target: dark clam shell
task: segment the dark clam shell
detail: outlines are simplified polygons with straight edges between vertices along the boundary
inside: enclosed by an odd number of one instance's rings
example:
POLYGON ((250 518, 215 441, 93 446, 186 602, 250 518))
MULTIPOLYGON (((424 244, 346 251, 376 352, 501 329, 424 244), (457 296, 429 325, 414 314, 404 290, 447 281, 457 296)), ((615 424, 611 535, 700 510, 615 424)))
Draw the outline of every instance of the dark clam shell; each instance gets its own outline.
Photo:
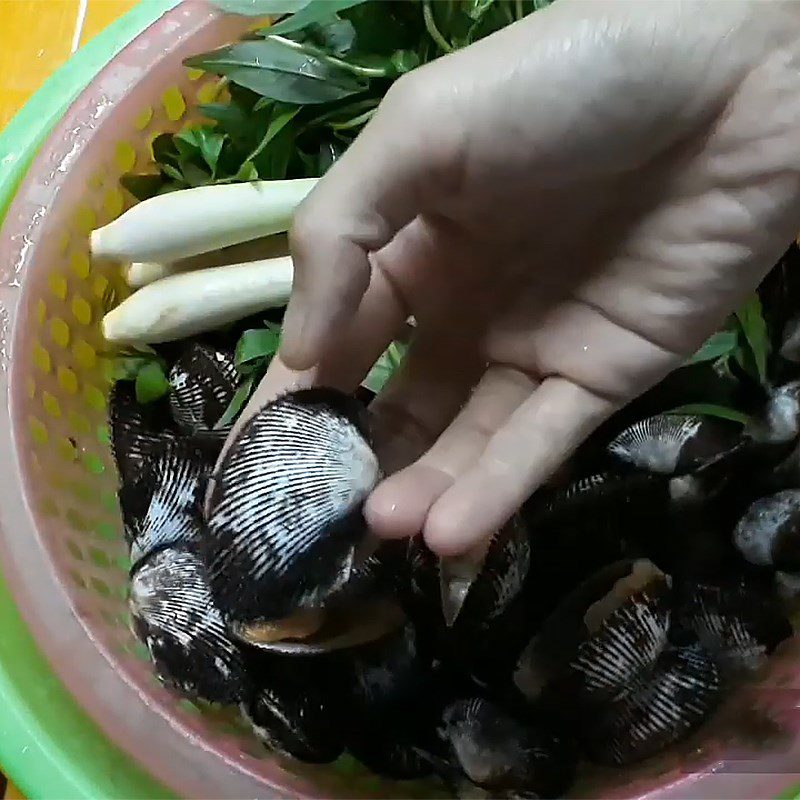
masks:
POLYGON ((175 546, 155 551, 139 564, 131 578, 129 604, 135 633, 148 649, 158 677, 165 684, 189 698, 219 703, 236 703, 249 692, 249 681, 239 647, 231 638, 221 615, 212 600, 203 563, 192 546, 175 546))
POLYGON ((215 427, 232 401, 238 382, 238 376, 233 357, 230 353, 195 342, 188 345, 174 363, 169 374, 170 391, 169 402, 173 418, 181 430, 192 436, 210 436, 224 439, 232 425, 219 429, 215 427))
POLYGON ((206 512, 212 589, 219 604, 237 625, 287 617, 298 609, 318 607, 349 580, 366 542, 367 530, 361 507, 380 477, 377 459, 370 445, 364 409, 355 399, 333 390, 315 389, 291 392, 264 407, 243 428, 228 449, 213 478, 206 512))
POLYGON ((746 560, 754 565, 772 567, 785 572, 800 572, 800 490, 788 489, 758 500, 753 503, 736 526, 733 536, 734 543, 746 560))
POLYGON ((587 754, 592 760, 605 764, 624 765, 633 763, 653 755, 682 739, 705 720, 716 706, 720 692, 720 676, 713 658, 700 644, 669 649, 662 655, 654 669, 635 678, 621 695, 609 704, 598 707, 582 731, 587 754))
POLYGON ((781 445, 788 446, 795 442, 800 434, 800 381, 793 381, 775 387, 770 390, 763 410, 745 427, 745 434, 759 444, 773 446, 778 453, 782 452, 781 445))
POLYGON ((268 748, 282 755, 308 763, 330 763, 344 751, 341 733, 342 715, 341 697, 346 685, 339 664, 324 656, 308 657, 283 656, 271 654, 258 654, 251 660, 250 669, 255 685, 254 695, 241 704, 242 713, 251 724, 256 735, 268 748))
POLYGON ((721 586, 695 585, 686 588, 686 597, 679 612, 681 624, 690 628, 699 641, 714 658, 725 674, 758 669, 781 641, 793 635, 792 626, 777 602, 763 592, 741 582, 734 585, 721 586))
POLYGON ((137 475, 123 482, 118 493, 126 540, 131 548, 131 559, 134 563, 154 550, 167 545, 198 540, 201 532, 200 498, 211 467, 204 453, 185 440, 170 440, 143 465, 137 475))
POLYGON ((622 465, 658 474, 673 475, 691 472, 717 459, 737 446, 741 437, 741 427, 716 418, 676 414, 660 414, 640 421, 621 432, 607 447, 608 453, 622 465))
POLYGON ((575 771, 575 755, 573 749, 557 736, 538 723, 521 721, 494 704, 480 697, 472 697, 452 702, 444 711, 440 733, 448 746, 452 763, 457 766, 472 783, 490 792, 495 796, 505 796, 509 793, 533 792, 542 797, 559 797, 572 782, 575 771))
POLYGON ((413 780, 428 777, 434 772, 428 760, 421 752, 422 748, 417 745, 417 738, 403 730, 398 731, 393 720, 387 720, 389 731, 384 726, 366 727, 348 741, 347 751, 367 768, 379 776, 392 780, 413 780))
POLYGON ((142 469, 167 442, 175 439, 175 434, 169 423, 169 413, 165 403, 161 402, 145 405, 138 403, 136 399, 134 383, 126 381, 119 381, 112 388, 109 399, 109 412, 112 452, 118 471, 121 484, 136 479, 142 469))

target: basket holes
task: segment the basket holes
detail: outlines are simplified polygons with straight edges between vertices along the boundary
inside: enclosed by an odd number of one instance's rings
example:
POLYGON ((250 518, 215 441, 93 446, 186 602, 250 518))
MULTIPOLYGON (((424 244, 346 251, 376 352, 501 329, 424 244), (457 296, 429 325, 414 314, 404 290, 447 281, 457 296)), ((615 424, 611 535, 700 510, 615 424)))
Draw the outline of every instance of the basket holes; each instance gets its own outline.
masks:
POLYGON ((68 394, 73 395, 77 393, 78 389, 78 381, 76 373, 72 369, 61 366, 57 370, 57 379, 60 387, 68 394))
POLYGON ((104 393, 95 386, 91 384, 87 384, 84 388, 83 396, 90 408, 99 411, 104 411, 106 407, 106 399, 104 393))
POLYGON ((35 364, 40 371, 46 374, 49 374, 52 368, 50 354, 42 345, 37 343, 33 348, 32 358, 35 364))
POLYGON ((66 517, 67 522, 78 532, 86 532, 91 530, 91 524, 78 510, 71 508, 67 510, 66 517))
POLYGON ((93 209, 89 205, 84 205, 78 208, 75 217, 75 224, 79 232, 83 235, 88 237, 97 226, 97 222, 96 215, 93 209))
POLYGON ((94 576, 90 578, 90 583, 92 590, 102 597, 110 597, 112 593, 111 589, 105 581, 94 576))
POLYGON ((48 276, 48 284, 52 294, 62 301, 66 299, 67 291, 67 281, 62 274, 54 272, 48 276))
POLYGON ((57 398, 45 390, 42 395, 42 404, 45 411, 49 416, 55 419, 59 419, 61 416, 61 408, 57 398))
POLYGON ((47 316, 47 308, 45 303, 43 299, 38 299, 36 306, 36 318, 39 325, 43 325, 46 320, 47 316))
POLYGON ((90 547, 89 554, 91 561, 97 566, 101 568, 106 569, 113 563, 106 552, 96 547, 90 547))
POLYGON ((83 502, 89 504, 93 501, 96 493, 91 485, 77 481, 72 481, 69 486, 70 492, 77 498, 83 502))
POLYGON ((58 243, 59 250, 62 255, 66 254, 69 244, 70 238, 69 231, 63 231, 59 238, 59 245, 58 243))
POLYGON ((96 275, 92 282, 92 291, 95 297, 102 300, 106 295, 109 285, 109 281, 107 277, 103 275, 96 275))
POLYGON ((83 416, 72 410, 69 414, 68 419, 71 430, 75 433, 84 435, 90 433, 91 427, 89 421, 83 416))
POLYGON ((84 251, 76 251, 72 253, 70 261, 72 269, 76 276, 82 280, 88 279, 91 269, 89 257, 84 251))
POLYGON ((68 324, 61 317, 54 317, 50 323, 50 334, 53 341, 60 347, 65 348, 68 346, 70 338, 70 332, 68 324))
POLYGON ((119 170, 123 173, 129 172, 135 166, 136 158, 136 152, 133 146, 129 142, 121 141, 117 143, 115 150, 115 162, 119 170))
POLYGON ((68 573, 72 581, 78 588, 83 589, 87 588, 84 578, 81 574, 71 569, 68 573))
POLYGON ((99 171, 93 174, 88 180, 88 184, 91 189, 96 190, 102 188, 105 178, 103 172, 99 171))
POLYGON ((26 384, 26 392, 29 399, 34 399, 36 392, 36 383, 32 377, 28 377, 26 384))
MULTIPOLYGON (((149 661, 150 659, 149 651, 145 645, 137 639, 134 639, 127 649, 133 656, 142 661, 149 661)), ((149 674, 150 679, 157 685, 161 686, 161 683, 155 675, 151 671, 149 674)))
POLYGON ((105 446, 111 447, 111 435, 109 426, 104 423, 98 425, 96 429, 96 436, 99 443, 105 446))
POLYGON ((29 417, 29 430, 32 438, 35 443, 41 445, 47 444, 49 437, 47 428, 40 420, 35 417, 29 417))
POLYGON ((117 555, 113 560, 114 565, 123 572, 127 575, 130 570, 131 565, 129 556, 124 555, 117 555))
POLYGON ((100 498, 101 505, 105 510, 116 513, 119 509, 117 499, 115 494, 111 492, 102 492, 100 498))
POLYGON ((72 462, 76 461, 78 457, 77 448, 77 444, 73 438, 69 437, 65 437, 63 438, 59 438, 56 445, 56 449, 60 457, 67 461, 72 462))
POLYGON ((92 320, 92 309, 89 303, 81 296, 75 296, 72 301, 71 308, 73 315, 80 324, 89 325, 92 320))
POLYGON ((122 213, 124 206, 124 198, 122 192, 115 188, 109 190, 104 194, 103 203, 104 209, 111 219, 115 219, 122 213))
POLYGON ((66 543, 66 547, 69 553, 72 557, 74 559, 82 562, 84 559, 84 554, 82 549, 77 542, 71 539, 67 539, 66 543))
POLYGON ((96 365, 97 359, 97 354, 95 349, 83 339, 76 341, 73 347, 73 354, 78 364, 85 369, 91 369, 96 365))
POLYGON ((95 525, 94 530, 99 538, 109 541, 119 541, 120 535, 116 527, 111 523, 107 521, 100 521, 95 525))
POLYGON ((209 104, 217 100, 222 88, 222 84, 219 82, 214 80, 206 83, 199 88, 197 92, 197 98, 200 104, 209 104))
POLYGON ((146 106, 137 116, 134 121, 134 126, 137 130, 142 131, 149 125, 155 112, 151 106, 146 106))
POLYGON ((90 453, 84 453, 82 459, 85 470, 92 475, 102 475, 105 471, 105 466, 102 460, 97 455, 90 453))
POLYGON ((205 74, 204 71, 199 69, 190 67, 186 69, 187 76, 190 81, 195 81, 202 77, 205 74))
POLYGON ((168 119, 174 122, 180 120, 186 112, 186 104, 183 96, 180 90, 176 85, 166 90, 162 97, 162 104, 168 119))

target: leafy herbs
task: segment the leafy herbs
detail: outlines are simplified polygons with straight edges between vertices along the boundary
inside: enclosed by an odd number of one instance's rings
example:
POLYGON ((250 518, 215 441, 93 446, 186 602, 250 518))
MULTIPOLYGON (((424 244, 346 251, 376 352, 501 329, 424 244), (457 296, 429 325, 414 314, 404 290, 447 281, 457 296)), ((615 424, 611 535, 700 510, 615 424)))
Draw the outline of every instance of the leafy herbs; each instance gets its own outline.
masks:
POLYGON ((145 404, 153 402, 168 394, 170 386, 166 373, 166 363, 153 351, 138 350, 124 353, 115 358, 112 364, 112 378, 116 381, 131 381, 135 383, 135 391, 137 402, 145 404))
POLYGON ((399 366, 405 354, 407 347, 404 343, 398 342, 393 342, 381 356, 363 381, 363 385, 375 393, 379 393, 391 376, 399 366))
POLYGON ((750 420, 750 416, 738 410, 724 406, 708 403, 695 403, 681 406, 670 411, 667 413, 674 414, 681 414, 703 416, 711 416, 739 423, 743 425, 747 424, 750 420))
POLYGON ((189 58, 185 64, 219 76, 228 90, 224 101, 200 107, 209 122, 157 138, 152 145, 157 174, 131 174, 123 177, 122 184, 138 200, 164 192, 218 183, 322 176, 336 161, 372 117, 384 95, 399 76, 450 51, 469 44, 548 4, 543 0, 289 0, 216 0, 216 4, 225 11, 253 16, 278 18, 274 25, 260 28, 232 45, 189 58))

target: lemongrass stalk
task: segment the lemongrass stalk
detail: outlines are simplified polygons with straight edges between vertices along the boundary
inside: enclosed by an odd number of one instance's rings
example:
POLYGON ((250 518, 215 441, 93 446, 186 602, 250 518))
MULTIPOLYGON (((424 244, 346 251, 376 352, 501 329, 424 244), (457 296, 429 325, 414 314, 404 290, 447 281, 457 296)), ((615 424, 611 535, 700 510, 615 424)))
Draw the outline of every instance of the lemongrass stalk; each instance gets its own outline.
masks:
POLYGON ((284 305, 288 302, 292 286, 293 266, 291 256, 198 270, 172 275, 146 285, 104 316, 102 327, 106 341, 122 344, 152 344, 180 339, 215 329, 263 310, 284 305))
POLYGON ((289 230, 294 210, 311 190, 318 179, 305 179, 227 184, 198 187, 155 196, 134 206, 116 220, 92 233, 91 247, 94 256, 134 262, 168 263, 289 230))
POLYGON ((131 288, 137 289, 171 275, 198 269, 229 265, 289 255, 288 239, 285 234, 277 234, 191 257, 170 264, 149 262, 135 262, 127 266, 124 271, 124 277, 131 288))

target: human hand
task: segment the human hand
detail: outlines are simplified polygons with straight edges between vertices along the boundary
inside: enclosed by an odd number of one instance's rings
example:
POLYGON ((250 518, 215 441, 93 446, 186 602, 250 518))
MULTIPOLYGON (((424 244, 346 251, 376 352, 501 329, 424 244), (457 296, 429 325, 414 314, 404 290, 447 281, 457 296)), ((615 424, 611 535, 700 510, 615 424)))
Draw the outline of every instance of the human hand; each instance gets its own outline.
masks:
POLYGON ((755 286, 791 240, 800 223, 800 13, 795 3, 644 3, 562 0, 496 34, 407 75, 393 87, 368 127, 300 207, 291 236, 296 275, 280 354, 248 408, 253 411, 281 389, 315 382, 351 390, 412 313, 417 332, 401 367, 373 405, 383 459, 395 472, 376 489, 365 507, 368 521, 381 536, 400 537, 423 531, 429 547, 443 556, 464 552, 495 531, 601 421, 681 363, 755 286))

